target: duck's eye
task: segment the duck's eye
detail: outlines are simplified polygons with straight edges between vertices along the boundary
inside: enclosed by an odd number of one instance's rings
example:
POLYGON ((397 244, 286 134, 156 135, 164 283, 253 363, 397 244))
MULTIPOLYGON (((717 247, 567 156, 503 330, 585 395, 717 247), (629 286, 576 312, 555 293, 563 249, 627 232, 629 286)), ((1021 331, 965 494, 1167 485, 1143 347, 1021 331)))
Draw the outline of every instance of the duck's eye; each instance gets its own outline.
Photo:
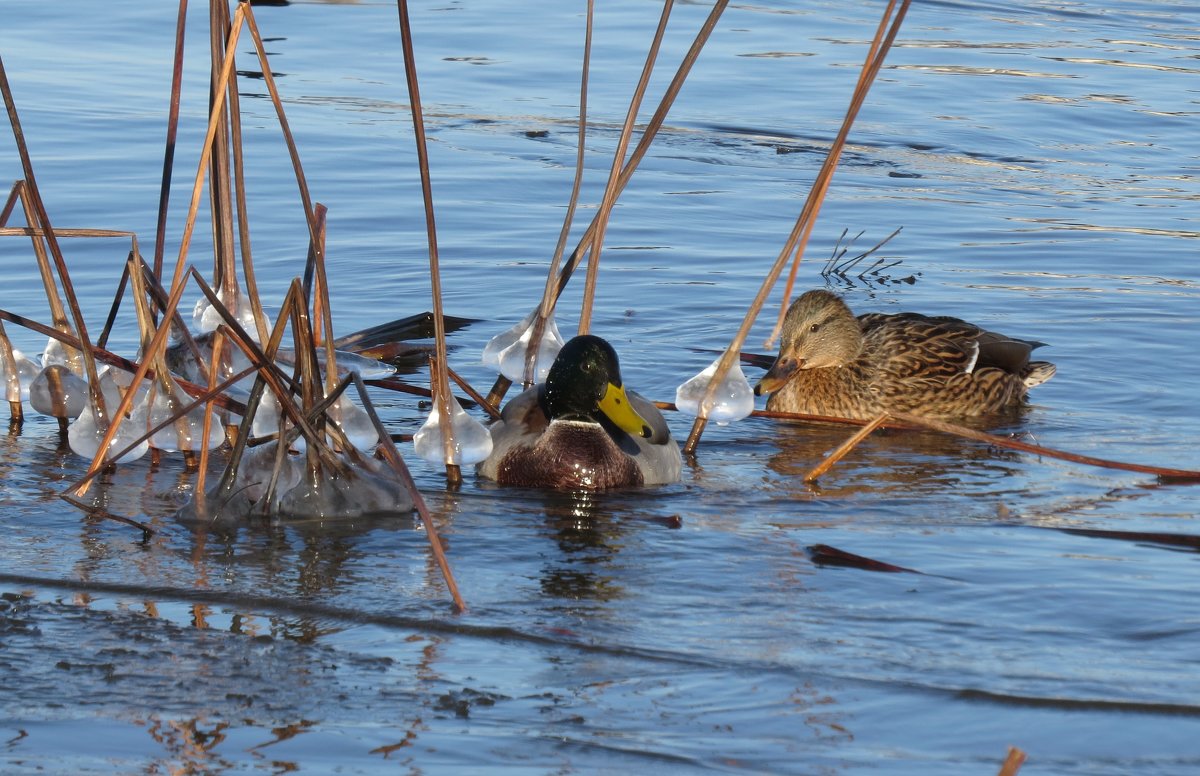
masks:
POLYGON ((818 323, 813 323, 810 327, 809 331, 812 333, 817 333, 822 326, 818 323))

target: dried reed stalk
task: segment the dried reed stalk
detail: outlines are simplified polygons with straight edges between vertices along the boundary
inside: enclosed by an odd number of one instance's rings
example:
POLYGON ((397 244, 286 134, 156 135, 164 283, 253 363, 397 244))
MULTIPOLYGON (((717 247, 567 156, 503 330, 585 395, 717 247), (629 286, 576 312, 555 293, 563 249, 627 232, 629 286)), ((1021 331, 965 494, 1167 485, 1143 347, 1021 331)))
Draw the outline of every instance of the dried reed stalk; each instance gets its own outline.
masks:
POLYGON ((896 15, 892 16, 895 0, 890 0, 882 19, 892 19, 887 36, 880 45, 878 40, 886 25, 882 21, 870 49, 878 53, 874 59, 869 59, 863 69, 869 73, 860 75, 842 124, 834 140, 802 210, 784 246, 750 306, 741 326, 719 360, 716 370, 709 383, 705 397, 700 403, 700 412, 694 423, 683 449, 686 454, 693 454, 707 422, 707 408, 715 397, 718 387, 737 360, 741 348, 771 289, 796 248, 806 229, 810 229, 822 197, 835 170, 850 129, 906 13, 910 0, 902 0, 896 15))
POLYGON ((860 429, 826 457, 823 461, 807 473, 803 478, 804 483, 810 483, 816 480, 834 466, 868 436, 885 422, 888 417, 888 412, 882 412, 860 429))
MULTIPOLYGON (((896 0, 890 0, 870 45, 853 92, 857 103, 852 109, 857 112, 884 60, 898 30, 906 8, 901 9, 899 19, 885 38, 885 29, 896 0)), ((781 300, 780 310, 774 327, 766 343, 768 347, 778 338, 787 310, 798 269, 832 177, 832 172, 827 176, 818 180, 819 189, 814 192, 815 200, 811 216, 806 219, 805 226, 794 252, 794 256, 781 300)))
POLYGON ((656 61, 673 5, 673 0, 665 0, 663 9, 654 37, 648 50, 643 69, 631 100, 614 155, 608 180, 598 211, 592 222, 595 226, 590 248, 578 330, 579 334, 589 334, 591 317, 603 243, 609 219, 619 192, 618 182, 638 112, 656 61))
MULTIPOLYGON (((210 118, 193 188, 192 196, 172 280, 164 317, 150 341, 148 354, 163 347, 175 312, 181 299, 186 283, 185 265, 198 210, 205 176, 224 106, 224 99, 232 72, 233 58, 226 58, 215 91, 210 118)), ((131 406, 135 391, 126 392, 118 409, 112 412, 107 431, 101 441, 96 456, 89 467, 87 474, 94 474, 106 465, 108 447, 115 435, 121 421, 131 406)), ((225 50, 233 50, 240 35, 243 17, 248 4, 239 2, 230 31, 225 50)), ((139 385, 149 369, 150 359, 144 357, 134 374, 132 386, 139 385)), ((89 382, 94 385, 93 394, 99 397, 99 386, 93 371, 89 369, 89 382)), ((76 496, 83 496, 90 484, 90 480, 76 491, 76 496)), ((96 401, 96 406, 103 407, 103 400, 100 396, 96 401)), ((90 346, 85 351, 85 358, 90 358, 90 346)))
POLYGON ((155 278, 161 283, 163 259, 165 251, 165 238, 170 188, 172 178, 174 154, 178 129, 181 97, 187 8, 188 0, 179 0, 176 22, 175 44, 173 56, 172 76, 163 166, 156 226, 154 253, 152 261, 152 270, 155 278))
POLYGON ((1019 748, 1010 746, 1008 750, 1007 756, 997 776, 1016 776, 1027 757, 1026 753, 1019 748))
MULTIPOLYGON (((618 180, 618 196, 625 188, 662 126, 671 107, 700 53, 730 0, 716 0, 706 20, 699 30, 662 97, 654 113, 646 125, 618 180)), ((561 297, 573 273, 586 256, 598 223, 594 217, 577 244, 558 277, 555 298, 561 297)), ((497 407, 511 382, 500 375, 488 396, 488 403, 497 407)))
POLYGON ((62 251, 39 191, 14 100, 3 63, 4 58, 0 57, 0 89, 6 109, 23 170, 25 191, 35 220, 28 223, 28 227, 41 229, 52 258, 70 311, 75 332, 83 345, 81 349, 85 371, 89 386, 89 396, 101 417, 104 410, 103 396, 99 386, 95 364, 91 354, 91 344, 82 312, 77 300, 62 251))
MULTIPOLYGON (((557 276, 577 207, 584 167, 587 117, 587 100, 590 71, 591 48, 594 25, 594 0, 587 0, 584 45, 581 68, 580 99, 575 172, 563 224, 552 257, 540 306, 534 320, 525 360, 523 383, 525 387, 531 386, 535 380, 535 368, 537 355, 547 322, 552 314, 557 297, 555 293, 557 276)), ((482 405, 495 410, 508 385, 501 386, 499 380, 508 380, 501 375, 487 400, 482 405)))
POLYGON ((411 31, 407 0, 397 0, 403 57, 417 152, 426 222, 435 333, 435 367, 430 374, 434 397, 439 413, 439 427, 442 435, 447 479, 452 486, 461 483, 461 470, 452 461, 454 454, 454 445, 451 406, 452 397, 449 385, 446 337, 442 306, 442 293, 428 154, 411 31))

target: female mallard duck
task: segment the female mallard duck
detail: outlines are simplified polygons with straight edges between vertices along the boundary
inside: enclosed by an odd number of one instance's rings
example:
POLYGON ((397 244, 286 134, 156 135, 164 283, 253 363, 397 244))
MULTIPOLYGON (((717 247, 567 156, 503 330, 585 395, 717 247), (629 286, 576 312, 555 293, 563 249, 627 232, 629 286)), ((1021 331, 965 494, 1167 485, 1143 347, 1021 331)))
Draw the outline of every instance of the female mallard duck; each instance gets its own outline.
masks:
POLYGON ((650 402, 623 387, 616 352, 604 339, 582 334, 565 343, 542 384, 527 390, 506 404, 498 421, 491 428, 493 451, 478 467, 479 475, 507 485, 586 490, 677 482, 681 472, 681 454, 660 411, 650 402))
POLYGON ((1028 360, 1033 349, 1044 344, 1012 339, 952 317, 930 317, 914 313, 860 315, 857 319, 840 297, 822 289, 804 293, 791 305, 784 320, 779 356, 755 388, 755 394, 769 393, 767 410, 868 419, 890 409, 930 417, 969 417, 1008 412, 1022 405, 1028 389, 1050 379, 1057 371, 1052 363, 1028 360))

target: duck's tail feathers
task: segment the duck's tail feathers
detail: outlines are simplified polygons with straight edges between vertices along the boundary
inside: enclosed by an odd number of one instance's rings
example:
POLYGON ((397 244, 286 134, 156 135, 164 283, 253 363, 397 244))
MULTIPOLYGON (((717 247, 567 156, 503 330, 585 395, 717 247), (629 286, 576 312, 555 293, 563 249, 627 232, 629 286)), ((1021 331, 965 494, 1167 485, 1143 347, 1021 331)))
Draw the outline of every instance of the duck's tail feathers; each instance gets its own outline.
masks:
POLYGON ((1056 373, 1056 367, 1053 363, 1041 361, 1032 361, 1027 364, 1021 375, 1026 388, 1031 388, 1041 384, 1052 378, 1056 373))

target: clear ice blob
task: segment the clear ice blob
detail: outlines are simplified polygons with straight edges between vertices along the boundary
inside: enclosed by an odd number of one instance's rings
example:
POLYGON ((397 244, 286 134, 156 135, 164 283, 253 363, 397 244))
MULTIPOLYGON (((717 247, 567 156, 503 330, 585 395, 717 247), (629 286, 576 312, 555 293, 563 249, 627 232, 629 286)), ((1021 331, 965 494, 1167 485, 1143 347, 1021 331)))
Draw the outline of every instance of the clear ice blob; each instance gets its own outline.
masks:
POLYGON ((352 400, 345 392, 328 408, 327 415, 343 432, 354 447, 366 451, 373 450, 379 441, 379 436, 376 428, 369 415, 352 400))
POLYGON ((365 464, 351 468, 349 464, 335 471, 306 472, 299 483, 285 493, 279 500, 277 515, 283 519, 342 519, 410 511, 414 508, 412 498, 397 477, 389 470, 376 470, 367 460, 365 464))
POLYGON ((13 363, 0 354, 0 384, 5 388, 7 400, 11 402, 23 401, 29 398, 30 385, 41 371, 41 366, 36 362, 23 355, 18 349, 12 349, 13 363))
POLYGON ((418 456, 433 463, 447 463, 461 466, 477 463, 487 458, 492 449, 491 435, 485 427, 465 412, 456 399, 451 396, 451 428, 453 439, 452 449, 448 461, 441 429, 438 402, 434 401, 430 416, 413 437, 413 445, 418 456))
MULTIPOLYGON (((721 425, 741 419, 749 415, 754 410, 754 397, 752 389, 739 364, 736 360, 717 388, 707 412, 707 418, 721 425)), ((678 387, 676 395, 676 408, 686 414, 698 417, 701 413, 701 406, 717 368, 720 357, 707 368, 678 387)))
MULTIPOLYGON (((88 405, 68 427, 68 443, 73 452, 86 459, 93 460, 96 456, 106 430, 100 427, 94 416, 92 407, 88 405)), ((134 413, 122 423, 116 435, 110 443, 106 455, 113 455, 129 446, 133 439, 144 434, 146 426, 144 408, 134 413)), ((149 448, 148 441, 144 440, 135 447, 114 461, 116 463, 128 463, 143 457, 149 448)))
POLYGON ((86 381, 79 377, 66 366, 60 363, 54 363, 45 367, 30 384, 29 393, 29 401, 34 410, 45 415, 61 418, 74 418, 79 416, 87 405, 88 399, 88 386, 86 381))
POLYGON ((221 445, 225 438, 223 425, 218 417, 211 419, 207 441, 204 437, 204 405, 195 406, 185 414, 181 414, 181 410, 193 401, 175 379, 168 377, 170 388, 165 390, 161 382, 155 382, 152 389, 146 398, 148 430, 172 418, 175 420, 154 433, 149 440, 150 446, 163 451, 197 451, 204 447, 211 450, 221 445))
MULTIPOLYGON (((217 292, 218 298, 250 336, 257 342, 258 336, 252 307, 248 299, 240 291, 228 296, 223 289, 217 292)), ((196 330, 203 333, 212 332, 224 321, 221 315, 204 295, 197 302, 193 311, 193 324, 196 330)))
POLYGON ((59 365, 67 367, 71 372, 78 376, 83 376, 83 362, 81 352, 73 348, 68 350, 62 342, 55 338, 49 338, 46 346, 43 351, 41 359, 43 366, 59 365))
MULTIPOLYGON (((535 317, 538 313, 536 309, 511 328, 493 337, 483 350, 482 363, 493 368, 514 382, 520 382, 524 379, 525 359, 532 336, 535 317)), ((564 342, 553 317, 547 320, 536 357, 534 378, 535 382, 543 381, 564 342)))

